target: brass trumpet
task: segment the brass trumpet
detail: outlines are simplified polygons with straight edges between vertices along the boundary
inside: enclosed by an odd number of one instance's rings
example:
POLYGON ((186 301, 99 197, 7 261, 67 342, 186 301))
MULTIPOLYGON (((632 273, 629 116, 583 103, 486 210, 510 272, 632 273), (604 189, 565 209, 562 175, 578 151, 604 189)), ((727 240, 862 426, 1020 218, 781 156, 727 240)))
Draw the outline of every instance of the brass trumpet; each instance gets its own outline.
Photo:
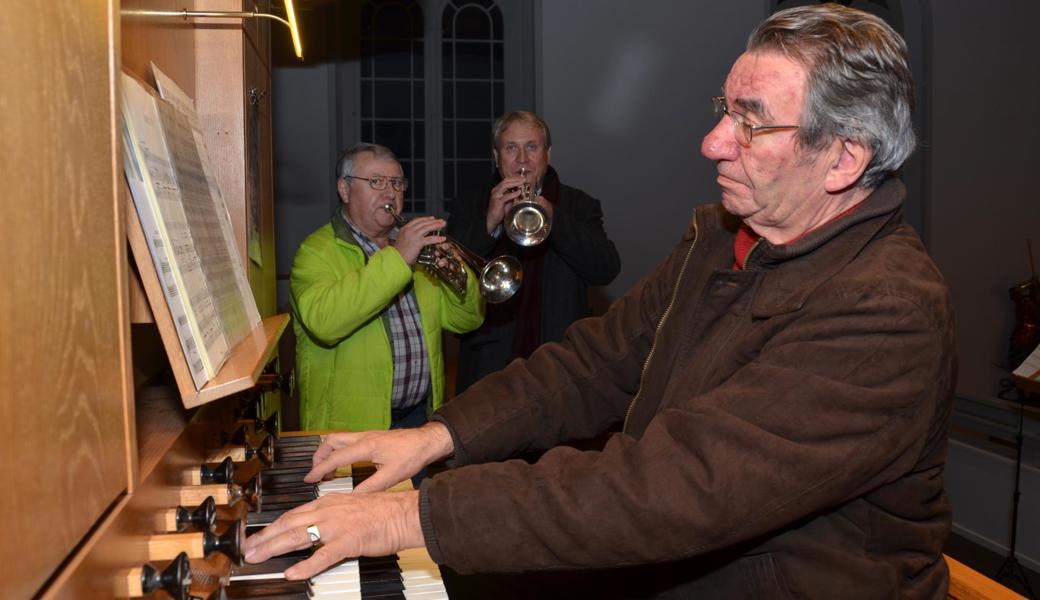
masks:
MULTIPOLYGON (((525 182, 520 187, 520 198, 513 203, 507 214, 504 227, 507 235, 512 241, 518 245, 526 247, 539 244, 547 238, 551 229, 551 220, 545 208, 533 200, 533 196, 531 183, 525 182)), ((521 176, 525 175, 526 169, 521 168, 521 176)))
MULTIPOLYGON (((487 302, 494 304, 506 301, 516 293, 522 281, 522 268, 518 260, 508 255, 504 255, 488 260, 471 251, 449 236, 445 235, 447 244, 451 247, 452 252, 444 252, 436 245, 427 245, 421 250, 417 261, 461 295, 465 292, 468 278, 463 262, 479 275, 480 292, 487 302)), ((382 206, 393 218, 398 227, 404 226, 406 222, 395 210, 393 205, 388 203, 382 206)))

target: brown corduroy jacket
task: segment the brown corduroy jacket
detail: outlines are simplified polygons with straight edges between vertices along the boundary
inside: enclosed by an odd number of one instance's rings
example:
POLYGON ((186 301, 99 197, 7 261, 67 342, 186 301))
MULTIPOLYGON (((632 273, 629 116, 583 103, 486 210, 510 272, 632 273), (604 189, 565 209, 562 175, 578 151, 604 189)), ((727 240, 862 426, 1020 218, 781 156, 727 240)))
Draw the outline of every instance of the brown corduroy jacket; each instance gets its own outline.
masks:
POLYGON ((949 581, 941 550, 951 522, 943 484, 948 419, 955 380, 954 324, 947 287, 912 228, 900 223, 903 183, 890 178, 851 213, 783 246, 760 241, 749 254, 745 270, 733 271, 733 241, 739 222, 716 205, 699 208, 683 241, 653 273, 611 306, 605 317, 581 320, 570 328, 563 343, 543 345, 533 356, 481 381, 434 416, 447 425, 455 440, 454 468, 422 483, 420 511, 427 546, 434 559, 462 573, 573 570, 610 581, 585 597, 812 598, 940 598, 949 581), (601 452, 556 447, 534 464, 516 460, 491 465, 520 451, 550 448, 564 440, 591 437, 623 422, 601 452))

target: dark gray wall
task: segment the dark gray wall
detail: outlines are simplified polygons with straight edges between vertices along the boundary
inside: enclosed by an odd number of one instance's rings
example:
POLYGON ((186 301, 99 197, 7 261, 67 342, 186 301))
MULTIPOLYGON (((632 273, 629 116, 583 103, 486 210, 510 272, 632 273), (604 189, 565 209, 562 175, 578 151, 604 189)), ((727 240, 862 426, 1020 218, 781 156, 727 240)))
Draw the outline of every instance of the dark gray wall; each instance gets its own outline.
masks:
POLYGON ((337 199, 334 184, 335 163, 338 153, 337 118, 329 99, 335 96, 336 63, 296 65, 291 68, 275 68, 273 74, 273 146, 275 199, 277 299, 280 310, 288 311, 288 275, 296 250, 305 237, 322 224, 327 223, 337 199))
POLYGON ((1013 326, 1013 311, 1007 292, 1009 286, 1029 278, 1025 239, 1031 235, 1035 253, 1040 251, 1040 198, 1035 190, 1037 147, 1040 122, 1035 116, 1040 89, 1040 44, 1034 28, 1040 16, 1040 3, 1023 0, 990 1, 946 0, 934 3, 933 114, 931 252, 950 283, 959 322, 958 330, 961 365, 959 389, 963 394, 982 398, 993 397, 998 379, 1007 375, 1004 367, 1008 336, 1013 326))
MULTIPOLYGON (((1017 425, 1016 406, 994 399, 999 379, 1007 376, 1005 357, 1014 319, 1007 289, 1030 276, 1025 239, 1031 235, 1035 253, 1040 250, 1040 201, 1034 188, 1036 152, 1040 123, 1034 116, 1040 85, 1040 43, 1034 31, 1040 12, 1039 3, 1022 0, 988 1, 944 0, 932 3, 932 146, 931 151, 930 252, 948 280, 957 314, 960 367, 958 409, 955 422, 1005 440, 1013 440, 1017 425)), ((962 438, 968 443, 953 442, 946 477, 957 531, 993 549, 1007 551, 1014 463, 1007 448, 978 449, 976 439, 962 438)), ((1040 474, 1040 410, 1027 411, 1021 506, 1018 534, 1019 560, 1034 570, 1040 569, 1040 474)))
POLYGON ((694 205, 718 201, 714 164, 699 155, 700 141, 714 124, 710 99, 718 93, 732 63, 742 50, 749 32, 767 13, 763 0, 738 0, 712 3, 667 1, 590 3, 579 0, 553 0, 541 2, 540 110, 552 127, 554 143, 552 161, 567 184, 582 188, 603 202, 607 232, 615 242, 622 258, 622 273, 606 290, 615 299, 651 270, 668 252, 688 225, 694 205))

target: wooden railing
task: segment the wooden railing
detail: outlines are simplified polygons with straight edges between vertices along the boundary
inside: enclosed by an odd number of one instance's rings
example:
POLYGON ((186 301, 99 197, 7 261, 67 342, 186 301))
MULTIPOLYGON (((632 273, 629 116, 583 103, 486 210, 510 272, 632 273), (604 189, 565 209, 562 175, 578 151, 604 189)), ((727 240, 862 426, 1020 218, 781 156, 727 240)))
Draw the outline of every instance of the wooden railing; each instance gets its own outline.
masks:
POLYGON ((947 597, 954 600, 1021 600, 1025 597, 950 557, 944 556, 950 571, 950 583, 947 597))

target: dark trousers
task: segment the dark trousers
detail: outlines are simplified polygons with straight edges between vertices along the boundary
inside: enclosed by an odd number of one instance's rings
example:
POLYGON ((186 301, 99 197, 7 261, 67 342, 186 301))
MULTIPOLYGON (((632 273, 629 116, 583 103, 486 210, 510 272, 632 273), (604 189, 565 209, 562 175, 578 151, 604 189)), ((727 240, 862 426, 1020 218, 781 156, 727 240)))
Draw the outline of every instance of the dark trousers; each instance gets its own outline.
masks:
MULTIPOLYGON (((419 427, 427 422, 427 402, 423 401, 413 406, 400 409, 391 409, 391 424, 390 429, 399 429, 419 427)), ((418 489, 421 481, 427 477, 427 469, 425 468, 411 478, 414 489, 418 489)))

